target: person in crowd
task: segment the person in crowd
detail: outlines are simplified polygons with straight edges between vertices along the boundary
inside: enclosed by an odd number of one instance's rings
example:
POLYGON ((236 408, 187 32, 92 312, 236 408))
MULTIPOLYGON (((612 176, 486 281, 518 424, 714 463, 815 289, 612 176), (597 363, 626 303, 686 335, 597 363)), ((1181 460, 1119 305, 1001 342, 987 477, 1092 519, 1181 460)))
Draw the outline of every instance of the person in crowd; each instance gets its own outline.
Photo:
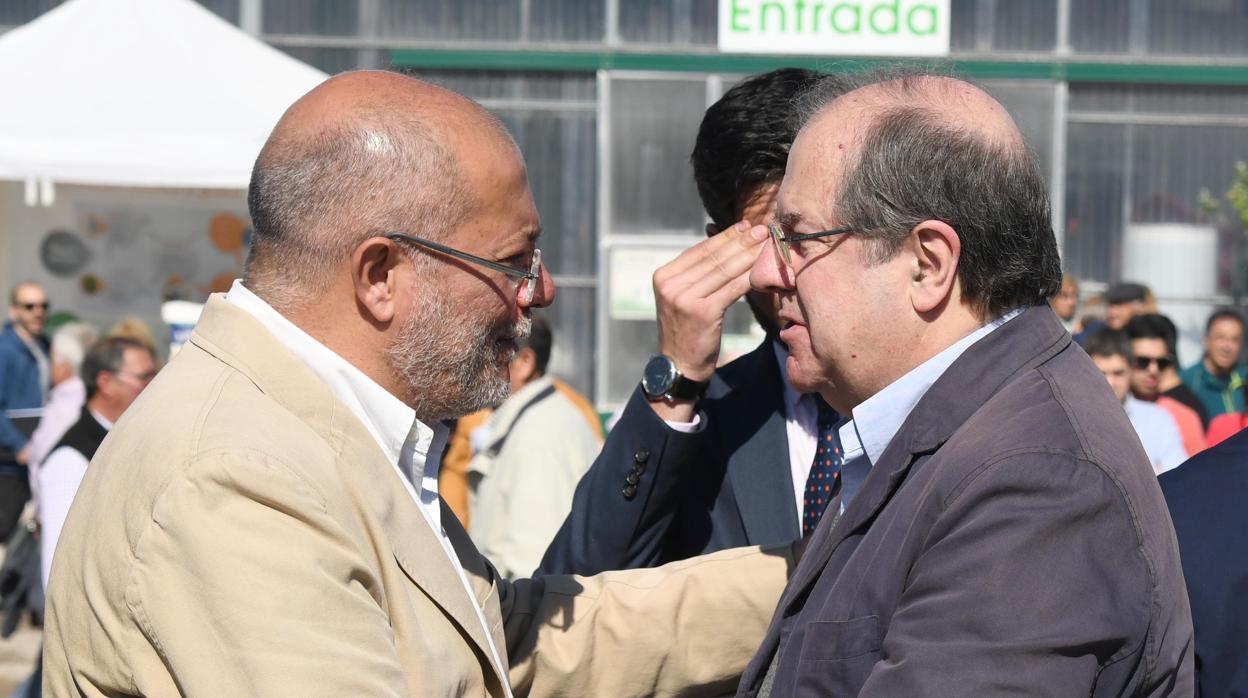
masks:
POLYGON ((655 273, 660 355, 651 361, 660 379, 681 376, 648 392, 644 383, 635 390, 596 461, 577 489, 572 512, 542 560, 541 571, 590 574, 609 569, 643 567, 735 546, 793 540, 812 529, 832 498, 811 495, 810 488, 838 487, 841 481, 824 462, 831 458, 819 454, 819 433, 836 438, 832 428, 840 419, 817 396, 789 388, 783 375, 787 351, 778 337, 777 298, 771 293, 749 291, 747 275, 754 249, 724 245, 725 230, 739 235, 747 223, 770 223, 795 128, 790 121, 794 99, 821 77, 821 73, 788 67, 742 80, 706 111, 697 134, 691 158, 694 178, 708 217, 707 239, 655 273), (716 370, 724 313, 744 295, 767 339, 756 349, 716 370), (726 253, 740 271, 714 286, 705 269, 726 253), (673 390, 681 385, 695 387, 686 392, 673 390))
POLYGON ((1073 337, 1078 344, 1082 345, 1085 340, 1096 332, 1106 327, 1105 318, 1106 307, 1103 294, 1096 294, 1082 300, 1080 312, 1076 325, 1076 331, 1072 333, 1073 337))
MULTIPOLYGON (((447 434, 444 421, 504 400, 509 390, 508 368, 532 311, 554 301, 555 287, 537 249, 540 226, 520 151, 501 123, 466 97, 390 71, 357 71, 333 76, 294 103, 279 120, 256 161, 247 198, 255 232, 243 276, 226 294, 211 296, 189 340, 111 431, 89 468, 62 531, 49 582, 43 684, 49 695, 489 695, 721 695, 736 682, 794 563, 795 545, 731 550, 657 569, 509 582, 483 557, 440 501, 435 476, 447 434)), ((727 246, 762 248, 767 231, 759 227, 725 237, 727 246)))
MULTIPOLYGON (((1189 457, 1205 448, 1205 429, 1199 413, 1177 398, 1163 392, 1163 377, 1170 375, 1176 385, 1170 387, 1170 392, 1187 390, 1177 381, 1176 334, 1174 324, 1161 314, 1144 314, 1133 317, 1126 326, 1125 331, 1129 339, 1132 359, 1130 386, 1132 396, 1139 401, 1153 403, 1167 412, 1174 422, 1181 436, 1185 453, 1189 457)), ((1199 399, 1187 391, 1196 405, 1200 406, 1199 399)), ((1133 423, 1139 432, 1139 425, 1133 417, 1133 423)))
POLYGON ((552 331, 543 317, 533 315, 529 337, 519 343, 519 349, 510 364, 511 395, 471 437, 477 443, 470 464, 472 538, 481 552, 508 579, 523 577, 537 568, 544 552, 570 510, 575 487, 599 451, 600 444, 576 406, 559 392, 546 371, 553 343, 552 331))
MULTIPOLYGON (((439 493, 465 529, 471 532, 469 470, 469 464, 473 456, 473 447, 469 436, 486 424, 493 412, 493 408, 485 408, 455 420, 438 475, 439 493)), ((566 382, 553 375, 549 377, 556 391, 577 409, 593 436, 599 448, 605 436, 602 421, 590 401, 566 382)))
POLYGON ((1079 306, 1079 286, 1078 279, 1070 274, 1064 274, 1060 291, 1049 300, 1049 304, 1068 331, 1073 334, 1077 332, 1076 314, 1079 306))
MULTIPOLYGON (((90 348, 81 364, 86 396, 85 405, 80 406, 79 418, 60 438, 39 469, 38 503, 41 529, 41 569, 45 586, 50 577, 52 558, 67 514, 92 458, 110 429, 156 375, 157 366, 154 353, 148 346, 134 339, 111 337, 97 342, 90 348)), ((53 353, 55 358, 56 346, 54 337, 53 353)))
POLYGON ((0 541, 7 541, 12 534, 30 494, 28 466, 30 458, 29 437, 34 429, 20 428, 10 416, 8 411, 40 408, 44 405, 51 382, 51 368, 48 356, 48 345, 44 332, 49 306, 48 297, 41 285, 31 282, 21 282, 10 291, 9 321, 0 334, 0 541))
POLYGON ((147 346, 155 356, 156 348, 156 343, 150 329, 144 321, 134 316, 126 316, 114 324, 105 335, 112 337, 120 337, 133 339, 147 346))
POLYGON ((1010 115, 984 91, 954 78, 912 75, 878 78, 844 95, 842 85, 809 91, 796 112, 804 124, 794 142, 778 198, 779 232, 757 258, 750 278, 754 288, 779 294, 789 382, 820 394, 851 421, 839 429, 847 463, 863 457, 872 465, 861 489, 839 517, 823 517, 789 583, 763 643, 741 679, 738 696, 843 695, 1189 695, 1192 678, 1190 615, 1171 524, 1152 469, 1122 409, 1086 354, 1077 348, 1045 301, 1060 289, 1061 271, 1044 180, 1010 115))
MULTIPOLYGON (((1217 416, 1211 421, 1206 434, 1206 442, 1209 447, 1221 443, 1242 430, 1248 427, 1248 415, 1243 412, 1229 412, 1217 416)), ((1248 390, 1248 385, 1244 385, 1243 390, 1248 390)))
POLYGON ((1105 323, 1109 329, 1117 331, 1123 330, 1132 317, 1138 314, 1156 312, 1155 301, 1148 287, 1140 283, 1128 282, 1123 282, 1110 287, 1104 295, 1106 306, 1106 312, 1105 323))
POLYGON ((1199 417, 1203 426, 1207 431, 1209 419, 1202 399, 1182 382, 1179 370, 1180 358, 1177 352, 1178 331, 1174 324, 1168 317, 1158 314, 1148 314, 1150 324, 1154 324, 1158 327, 1148 330, 1151 335, 1159 330, 1163 333, 1171 361, 1160 365, 1159 383, 1158 385, 1161 395, 1174 400, 1193 410, 1199 417))
POLYGON ((1195 637, 1196 695, 1205 698, 1229 698, 1248 695, 1248 610, 1244 592, 1248 585, 1248 511, 1243 505, 1248 496, 1248 432, 1240 432, 1194 457, 1178 468, 1162 475, 1159 480, 1175 527, 1190 601, 1195 637))
POLYGON ((1122 405, 1155 472, 1159 474, 1179 466, 1187 457, 1181 434, 1173 417, 1163 408, 1151 402, 1138 399, 1132 394, 1131 386, 1138 382, 1135 377, 1134 360, 1128 335, 1123 332, 1106 329, 1092 335, 1084 345, 1085 350, 1107 381, 1114 394, 1122 405))
POLYGON ((32 499, 38 505, 38 470, 40 465, 67 430, 79 420, 86 400, 86 387, 80 376, 80 367, 88 350, 98 340, 98 333, 92 325, 80 322, 70 322, 57 329, 53 335, 50 343, 51 377, 52 387, 37 426, 29 439, 29 470, 32 499))
POLYGON ((1180 375, 1182 382, 1201 399, 1210 422, 1220 414, 1244 412, 1245 373, 1239 364, 1244 338, 1244 321, 1238 310, 1223 308, 1214 311, 1207 320, 1204 337, 1205 354, 1200 361, 1183 370, 1180 375))

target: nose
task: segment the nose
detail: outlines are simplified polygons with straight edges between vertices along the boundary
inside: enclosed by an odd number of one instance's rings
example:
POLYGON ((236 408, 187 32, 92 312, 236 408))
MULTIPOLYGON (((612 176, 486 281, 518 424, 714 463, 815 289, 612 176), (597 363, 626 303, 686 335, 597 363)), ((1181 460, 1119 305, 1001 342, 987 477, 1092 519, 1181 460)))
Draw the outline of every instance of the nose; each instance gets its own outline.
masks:
POLYGON ((539 266, 539 278, 532 282, 538 284, 531 302, 526 303, 523 294, 519 301, 520 307, 531 308, 544 308, 549 306, 554 302, 556 291, 555 281, 544 263, 539 266))
POLYGON ((792 269, 785 264, 775 243, 768 242, 761 246, 759 253, 750 271, 750 280, 751 286, 754 290, 771 293, 780 293, 792 291, 795 287, 792 269))

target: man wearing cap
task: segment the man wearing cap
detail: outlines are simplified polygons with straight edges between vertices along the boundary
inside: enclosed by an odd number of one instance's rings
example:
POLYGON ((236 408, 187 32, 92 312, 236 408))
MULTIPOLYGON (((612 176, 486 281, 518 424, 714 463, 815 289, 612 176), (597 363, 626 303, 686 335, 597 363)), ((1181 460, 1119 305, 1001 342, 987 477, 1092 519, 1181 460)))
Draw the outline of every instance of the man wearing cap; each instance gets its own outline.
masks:
POLYGON ((1106 325, 1113 330, 1123 330, 1132 317, 1138 314, 1152 311, 1153 302, 1151 292, 1144 284, 1125 282, 1110 287, 1104 296, 1107 307, 1106 318, 1106 325))

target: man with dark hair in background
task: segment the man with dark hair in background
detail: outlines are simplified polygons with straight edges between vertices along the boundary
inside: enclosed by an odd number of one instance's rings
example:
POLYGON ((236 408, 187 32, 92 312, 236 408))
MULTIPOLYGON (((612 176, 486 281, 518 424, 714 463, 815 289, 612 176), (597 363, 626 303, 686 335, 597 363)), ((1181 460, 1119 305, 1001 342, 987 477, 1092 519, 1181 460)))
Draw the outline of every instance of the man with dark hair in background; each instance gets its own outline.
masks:
POLYGON ((841 84, 810 90, 779 194, 773 244, 760 251, 751 276, 753 288, 778 293, 790 384, 818 391, 839 412, 853 418, 839 430, 847 462, 868 461, 870 473, 841 516, 823 518, 788 584, 764 641, 739 683, 738 696, 1191 695, 1191 619, 1171 524, 1154 473, 1114 395, 1045 302, 1060 288, 1061 274, 1045 181, 1008 112, 980 88, 946 76, 879 76, 847 94, 841 84))
POLYGON ((470 486, 471 536, 481 552, 509 579, 523 577, 537 567, 541 557, 570 510, 575 487, 598 453, 599 443, 576 406, 558 389, 546 371, 553 345, 552 329, 544 318, 534 314, 528 338, 518 342, 518 351, 509 366, 511 394, 490 416, 487 422, 469 435, 474 454, 467 469, 470 486))
MULTIPOLYGON (((588 574, 607 569, 651 566, 729 547, 794 540, 814 527, 832 497, 810 497, 811 479, 823 475, 840 490, 840 477, 811 466, 828 460, 817 449, 821 425, 826 432, 839 418, 815 395, 804 395, 788 386, 784 376, 785 348, 778 338, 777 301, 773 294, 749 290, 747 275, 756 251, 730 242, 722 231, 740 234, 739 222, 768 223, 774 214, 775 198, 796 129, 792 123, 793 103, 804 90, 825 76, 805 69, 788 68, 750 77, 728 90, 706 113, 699 128, 691 160, 700 197, 711 222, 706 226, 707 239, 655 273, 655 292, 660 332, 658 361, 704 390, 682 395, 648 394, 643 385, 635 391, 596 462, 578 487, 573 510, 542 562, 541 571, 588 574), (757 349, 716 370, 724 314, 743 294, 767 337, 757 349), (716 279, 722 269, 733 270, 716 279)), ((832 486, 820 480, 819 495, 832 486)))
POLYGON ((114 424, 156 375, 157 365, 150 348, 136 339, 110 337, 99 341, 89 349, 83 359, 80 371, 86 388, 86 401, 78 421, 69 428, 50 452, 40 468, 39 481, 42 560, 42 570, 45 587, 49 578, 53 555, 64 521, 92 457, 114 424))
POLYGON ((27 417, 29 428, 21 428, 11 419, 8 411, 41 408, 44 404, 51 386, 51 367, 48 355, 48 342, 44 334, 49 305, 46 293, 41 286, 33 282, 21 282, 10 291, 9 321, 0 334, 0 542, 8 540, 30 495, 29 476, 27 466, 30 454, 29 441, 37 417, 27 417))
POLYGON ((1204 338, 1205 352, 1201 360, 1181 372, 1181 379, 1200 399, 1205 406, 1209 422, 1223 413, 1243 413, 1245 405, 1244 395, 1245 377, 1239 364, 1244 338, 1245 322, 1238 311, 1228 308, 1214 310, 1207 321, 1204 338))
POLYGON ((1198 398, 1182 385, 1177 378, 1176 337, 1175 327, 1169 319, 1159 314, 1144 314, 1132 317, 1125 327, 1132 356, 1131 393, 1137 400, 1153 403, 1167 412, 1178 427, 1186 454, 1190 456, 1205 448, 1205 427, 1200 415, 1191 405, 1204 409, 1198 398), (1171 394, 1185 393, 1190 403, 1182 402, 1171 394))
POLYGON ((1168 412, 1154 403, 1138 399, 1132 394, 1131 386, 1136 383, 1134 361, 1130 340, 1125 332, 1105 328, 1094 333, 1084 342, 1083 347, 1107 381, 1114 394, 1122 405, 1156 473, 1160 474, 1179 466, 1187 457, 1178 425, 1168 412))

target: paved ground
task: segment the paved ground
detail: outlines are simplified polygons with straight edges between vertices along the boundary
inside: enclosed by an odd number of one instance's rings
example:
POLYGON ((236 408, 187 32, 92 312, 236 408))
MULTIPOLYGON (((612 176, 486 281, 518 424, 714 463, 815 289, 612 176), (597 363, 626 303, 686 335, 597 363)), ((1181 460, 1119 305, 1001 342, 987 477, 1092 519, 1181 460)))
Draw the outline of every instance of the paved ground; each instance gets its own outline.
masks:
POLYGON ((8 698, 15 687, 29 676, 34 666, 35 658, 40 649, 41 631, 24 622, 18 631, 6 639, 0 639, 0 698, 8 698))
MULTIPOLYGON (((35 659, 41 649, 41 630, 30 625, 26 615, 15 633, 6 639, 0 639, 0 698, 9 698, 15 688, 30 675, 34 667, 35 659)), ((0 544, 0 561, 4 556, 4 546, 0 544)))

